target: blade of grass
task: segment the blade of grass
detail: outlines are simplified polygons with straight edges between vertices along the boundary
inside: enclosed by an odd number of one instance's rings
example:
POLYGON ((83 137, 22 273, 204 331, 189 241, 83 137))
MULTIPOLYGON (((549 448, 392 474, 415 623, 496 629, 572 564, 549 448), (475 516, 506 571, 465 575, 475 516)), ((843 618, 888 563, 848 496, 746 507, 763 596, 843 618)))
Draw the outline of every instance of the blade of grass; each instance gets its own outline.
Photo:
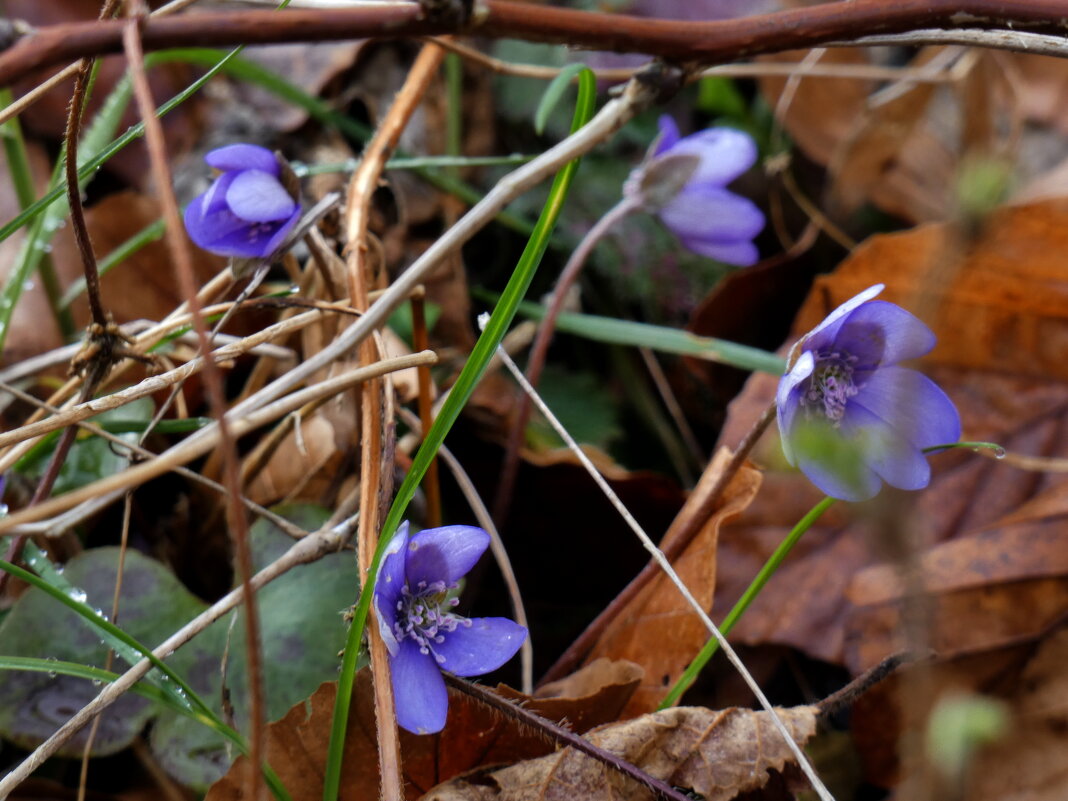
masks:
MULTIPOLYGON (((323 801, 336 801, 339 789, 346 731, 358 656, 371 603, 377 571, 390 537, 398 526, 426 470, 489 363, 514 317, 517 308, 549 243, 553 228, 561 212, 578 165, 578 160, 568 163, 556 176, 539 219, 515 270, 471 354, 413 460, 383 524, 378 546, 355 609, 339 677, 324 780, 323 801)), ((594 108, 596 83, 592 71, 586 70, 580 76, 579 91, 571 132, 577 131, 591 118, 594 108)))
MULTIPOLYGON (((585 338, 610 344, 646 347, 659 351, 685 355, 732 366, 749 371, 782 375, 786 368, 785 360, 773 353, 756 348, 715 338, 699 336, 685 331, 651 324, 583 314, 560 313, 556 326, 557 330, 585 338)), ((539 304, 525 301, 519 305, 518 312, 527 317, 541 320, 546 309, 539 304)), ((475 289, 473 294, 484 299, 494 298, 494 294, 475 289)))

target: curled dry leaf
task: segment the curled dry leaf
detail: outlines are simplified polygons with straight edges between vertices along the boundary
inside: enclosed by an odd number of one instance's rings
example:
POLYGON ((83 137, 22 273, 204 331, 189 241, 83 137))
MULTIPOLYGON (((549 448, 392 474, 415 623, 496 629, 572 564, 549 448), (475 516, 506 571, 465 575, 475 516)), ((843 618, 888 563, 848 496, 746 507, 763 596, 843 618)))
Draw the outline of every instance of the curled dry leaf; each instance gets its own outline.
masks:
MULTIPOLYGON (((1062 474, 1029 472, 958 449, 930 457, 934 478, 921 493, 885 493, 876 500, 870 522, 864 508, 838 505, 811 530, 733 631, 746 644, 782 643, 859 672, 899 649, 897 591, 886 568, 864 569, 889 556, 897 532, 907 529, 921 546, 921 557, 932 592, 932 649, 946 658, 1011 646, 1035 638, 1060 619, 1068 599, 1068 566, 1056 548, 1064 510, 1047 499, 1063 495, 1068 478, 1062 474), (878 519, 894 521, 889 530, 874 526, 878 519)), ((1013 452, 1039 456, 1062 454, 1068 446, 1063 403, 1068 371, 1068 298, 1061 255, 1068 246, 1068 202, 1061 200, 999 210, 987 218, 975 241, 966 241, 959 230, 945 224, 869 239, 832 275, 819 279, 795 323, 794 336, 810 329, 838 304, 880 280, 888 284, 882 298, 904 305, 929 323, 938 335, 938 344, 921 366, 957 402, 967 440, 997 441, 1013 452)), ((721 534, 716 605, 722 609, 731 603, 788 530, 821 496, 800 474, 786 471, 775 438, 770 436, 756 460, 770 466, 760 498, 721 534)), ((736 442, 774 394, 776 378, 757 375, 733 405, 723 441, 736 442)))
MULTIPOLYGON (((419 736, 400 731, 406 796, 414 800, 442 781, 483 765, 507 763, 551 753, 555 745, 541 736, 463 695, 450 695, 449 717, 445 729, 440 734, 419 736)), ((291 793, 293 801, 319 801, 336 691, 336 682, 324 683, 307 701, 295 705, 284 718, 267 726, 267 760, 291 793)), ((564 679, 551 689, 543 688, 542 693, 553 692, 552 696, 529 697, 501 685, 498 693, 558 723, 568 722, 577 733, 616 719, 640 679, 641 669, 631 663, 605 661, 564 679)), ((379 797, 377 738, 370 673, 365 669, 358 674, 347 736, 341 784, 341 801, 362 801, 379 797)), ((209 791, 205 801, 235 801, 243 798, 248 761, 243 756, 209 791)))
MULTIPOLYGON (((772 771, 782 771, 794 759, 766 712, 734 708, 720 711, 682 706, 643 716, 620 724, 605 726, 588 735, 589 741, 631 763, 652 776, 677 787, 691 788, 708 801, 727 801, 738 794, 763 787, 772 771)), ((453 780, 427 794, 422 801, 553 801, 557 799, 592 801, 637 801, 654 797, 651 791, 607 768, 604 764, 567 748, 545 757, 493 771, 481 771, 453 780)), ((815 733, 818 710, 814 705, 777 710, 794 739, 802 746, 815 733)))
MULTIPOLYGON (((679 678, 710 636, 706 627, 666 575, 660 572, 608 625, 587 659, 627 659, 642 665, 646 678, 627 706, 625 716, 634 716, 655 710, 665 695, 679 678)), ((705 610, 709 611, 714 597, 719 534, 722 526, 739 515, 755 498, 761 483, 760 472, 745 465, 733 478, 722 494, 716 509, 674 565, 679 576, 705 610)), ((733 454, 725 448, 719 451, 701 480, 701 486, 713 486, 733 454)))

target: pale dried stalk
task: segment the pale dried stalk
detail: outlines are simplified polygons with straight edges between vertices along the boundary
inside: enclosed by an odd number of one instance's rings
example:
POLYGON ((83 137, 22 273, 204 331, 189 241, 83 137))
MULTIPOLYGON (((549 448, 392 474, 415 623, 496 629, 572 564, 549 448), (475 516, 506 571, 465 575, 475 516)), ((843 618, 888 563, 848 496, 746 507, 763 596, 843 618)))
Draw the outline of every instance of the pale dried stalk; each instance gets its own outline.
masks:
MULTIPOLYGON (((83 421, 74 424, 80 428, 111 443, 117 447, 149 459, 155 458, 157 454, 137 444, 126 440, 92 423, 83 421)), ((282 517, 242 495, 239 500, 255 515, 266 518, 290 536, 296 538, 304 536, 306 532, 282 517)), ((175 467, 173 471, 189 480, 209 488, 221 494, 225 494, 226 490, 222 485, 194 471, 184 467, 175 467)), ((47 403, 38 399, 32 395, 4 382, 0 381, 0 391, 6 392, 31 405, 35 405, 48 411, 58 411, 53 407, 48 407, 47 403)))
MULTIPOLYGON (((217 425, 204 428, 199 433, 207 432, 207 436, 196 437, 192 436, 152 460, 35 506, 20 510, 0 520, 0 535, 11 535, 17 527, 27 523, 44 520, 90 499, 102 498, 141 484, 209 452, 218 444, 220 437, 217 425)), ((436 363, 437 357, 432 351, 386 360, 355 370, 293 393, 250 414, 238 416, 231 411, 228 415, 235 439, 261 426, 271 422, 319 398, 331 396, 369 379, 402 369, 436 363)))
MULTIPOLYGON (((137 384, 120 391, 71 407, 56 415, 0 434, 0 447, 4 447, 45 434, 74 422, 80 421, 163 390, 201 370, 205 360, 203 356, 198 356, 181 366, 165 373, 147 377, 137 384)), ((297 330, 313 323, 321 317, 321 312, 317 310, 299 315, 279 323, 269 326, 254 334, 210 352, 211 359, 217 363, 229 362, 250 351, 254 347, 297 330)), ((0 459, 0 471, 8 470, 10 459, 6 457, 0 459)))
MULTIPOLYGON (((151 670, 152 664, 147 658, 140 661, 107 686, 91 701, 36 749, 20 764, 0 780, 0 799, 5 798, 23 781, 94 717, 116 701, 151 670)), ((329 530, 321 530, 298 541, 280 557, 253 577, 251 583, 255 591, 299 565, 312 562, 339 549, 348 537, 349 526, 344 524, 329 530)), ((173 634, 152 652, 159 659, 167 659, 179 648, 240 603, 242 599, 242 590, 237 587, 173 634)))

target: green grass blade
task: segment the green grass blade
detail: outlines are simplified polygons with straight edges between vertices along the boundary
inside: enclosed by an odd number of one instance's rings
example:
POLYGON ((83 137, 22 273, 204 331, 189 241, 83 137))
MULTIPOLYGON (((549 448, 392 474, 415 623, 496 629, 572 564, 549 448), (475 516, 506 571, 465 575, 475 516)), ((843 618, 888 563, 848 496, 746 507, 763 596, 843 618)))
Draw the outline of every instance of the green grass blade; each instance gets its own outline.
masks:
MULTIPOLYGON (((549 243, 553 228, 560 215, 578 165, 577 159, 563 167, 554 180, 540 218, 512 276, 471 354, 419 449, 400 487, 380 532, 379 542, 357 604, 350 630, 340 674, 329 743, 323 795, 324 801, 337 801, 346 730, 358 655, 371 603, 377 569, 390 538, 398 526, 428 467, 488 365, 513 319, 519 304, 549 243)), ((577 130, 588 122, 594 110, 596 84, 592 71, 586 70, 580 76, 579 92, 571 131, 577 130)))
POLYGON ((534 123, 535 132, 539 135, 543 134, 549 118, 553 111, 557 106, 576 75, 586 68, 584 64, 574 63, 562 69, 546 88, 535 112, 534 123))
MULTIPOLYGON (((565 312, 559 315, 556 326, 559 331, 610 344, 646 347, 659 351, 685 355, 732 366, 749 371, 782 375, 786 369, 786 361, 772 352, 719 339, 699 336, 681 330, 650 324, 597 316, 565 312)), ((545 308, 538 304, 523 301, 518 310, 520 314, 535 319, 544 318, 545 308)), ((489 294, 475 290, 475 294, 485 297, 489 294)))

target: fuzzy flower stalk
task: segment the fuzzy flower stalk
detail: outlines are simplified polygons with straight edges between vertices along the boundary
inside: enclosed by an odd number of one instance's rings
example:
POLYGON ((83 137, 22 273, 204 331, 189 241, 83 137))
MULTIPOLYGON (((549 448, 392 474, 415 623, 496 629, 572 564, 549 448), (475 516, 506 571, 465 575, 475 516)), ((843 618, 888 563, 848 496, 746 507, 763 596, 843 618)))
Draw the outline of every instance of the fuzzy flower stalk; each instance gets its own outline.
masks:
POLYGON ((786 458, 828 496, 849 501, 862 501, 875 497, 884 482, 905 491, 926 488, 932 474, 923 449, 958 441, 961 431, 960 417, 952 401, 935 383, 916 370, 899 366, 902 361, 926 355, 937 343, 934 333, 916 317, 893 303, 872 300, 885 288, 880 284, 869 288, 839 307, 797 343, 801 354, 780 381, 776 400, 778 424, 786 458))
POLYGON ((644 162, 632 172, 624 187, 624 195, 643 209, 658 216, 688 250, 731 265, 750 266, 758 260, 759 254, 752 240, 765 226, 764 214, 751 201, 728 190, 726 186, 753 166, 757 158, 757 148, 752 138, 744 132, 725 127, 709 128, 682 138, 674 120, 667 116, 659 118, 660 134, 644 162))
POLYGON ((448 698, 442 670, 464 678, 493 671, 509 660, 519 649, 527 636, 526 628, 506 618, 465 618, 452 611, 459 603, 456 594, 459 580, 473 568, 490 543, 489 535, 480 528, 458 525, 427 529, 409 537, 407 523, 403 523, 389 543, 378 573, 374 591, 374 603, 379 629, 388 650, 398 725, 415 734, 437 733, 445 726, 448 698))
POLYGON ((185 212, 185 225, 190 238, 201 248, 220 255, 243 258, 260 258, 270 256, 280 247, 288 233, 300 218, 301 210, 296 187, 288 181, 279 158, 267 148, 249 144, 234 144, 213 150, 205 155, 205 161, 221 172, 209 189, 190 203, 185 212))

